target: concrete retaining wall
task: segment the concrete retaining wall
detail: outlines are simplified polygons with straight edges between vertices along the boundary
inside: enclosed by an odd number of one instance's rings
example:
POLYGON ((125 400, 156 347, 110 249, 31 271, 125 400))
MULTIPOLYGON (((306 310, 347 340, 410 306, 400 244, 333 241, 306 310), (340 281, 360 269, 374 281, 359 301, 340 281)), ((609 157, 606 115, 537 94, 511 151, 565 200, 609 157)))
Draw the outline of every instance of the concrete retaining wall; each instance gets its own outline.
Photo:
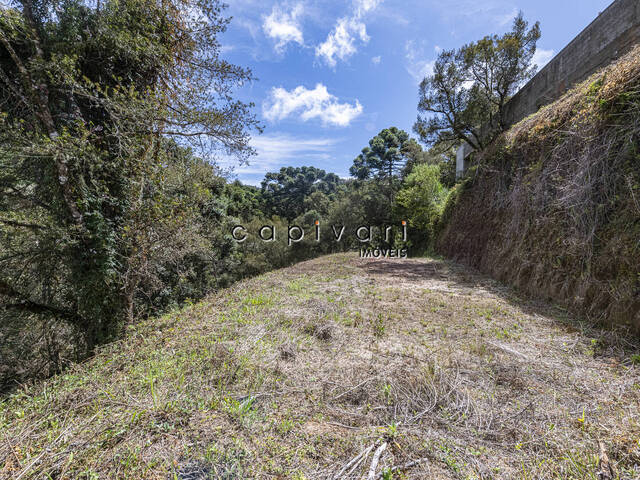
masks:
POLYGON ((507 119, 509 126, 516 123, 527 116, 536 112, 539 108, 556 100, 574 85, 584 80, 597 71, 629 51, 636 43, 640 42, 640 0, 616 0, 559 53, 507 103, 507 119))

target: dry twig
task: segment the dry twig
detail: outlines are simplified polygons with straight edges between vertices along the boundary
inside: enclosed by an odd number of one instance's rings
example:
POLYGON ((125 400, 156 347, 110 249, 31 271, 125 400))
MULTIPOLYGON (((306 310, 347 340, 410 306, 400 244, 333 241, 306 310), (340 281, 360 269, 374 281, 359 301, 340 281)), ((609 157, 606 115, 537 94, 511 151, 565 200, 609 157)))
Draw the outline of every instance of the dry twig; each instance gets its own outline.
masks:
POLYGON ((381 456, 387 446, 387 442, 383 442, 377 449, 374 454, 370 467, 368 475, 368 480, 375 480, 375 473, 381 456))

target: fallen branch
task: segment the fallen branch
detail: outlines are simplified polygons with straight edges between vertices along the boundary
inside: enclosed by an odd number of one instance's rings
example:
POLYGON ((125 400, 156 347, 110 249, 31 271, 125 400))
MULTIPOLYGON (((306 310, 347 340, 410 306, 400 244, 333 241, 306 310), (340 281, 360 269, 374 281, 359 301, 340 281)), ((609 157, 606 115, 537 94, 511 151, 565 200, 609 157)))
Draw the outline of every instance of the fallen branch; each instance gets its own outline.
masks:
POLYGON ((507 353, 511 354, 520 358, 527 361, 530 361, 530 358, 514 349, 505 345, 495 342, 488 341, 487 344, 488 344, 507 353))
POLYGON ((371 451, 375 445, 371 445, 366 449, 364 450, 345 465, 333 478, 337 480, 343 477, 341 476, 346 473, 345 477, 351 474, 353 470, 358 467, 371 451))
POLYGON ((15 227, 19 227, 33 229, 45 229, 46 227, 37 224, 17 221, 13 220, 5 219, 0 218, 0 223, 10 226, 15 227))
POLYGON ((383 442, 377 449, 374 454, 367 478, 369 480, 375 480, 375 473, 381 456, 387 446, 387 442, 383 442))

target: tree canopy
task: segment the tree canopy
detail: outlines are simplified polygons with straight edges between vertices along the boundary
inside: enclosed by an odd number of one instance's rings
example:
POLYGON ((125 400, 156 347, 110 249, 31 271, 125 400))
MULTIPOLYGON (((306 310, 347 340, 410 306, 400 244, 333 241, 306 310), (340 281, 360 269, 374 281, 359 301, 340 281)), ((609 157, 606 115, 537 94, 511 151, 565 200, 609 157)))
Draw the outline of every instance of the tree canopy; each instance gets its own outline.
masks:
POLYGON ((324 197, 332 195, 336 190, 340 182, 339 176, 333 173, 329 173, 315 167, 302 166, 304 167, 282 167, 279 172, 270 172, 266 174, 262 184, 262 190, 267 208, 275 215, 291 220, 303 214, 311 196, 317 200, 313 204, 321 204, 324 197))
POLYGON ((540 34, 539 22, 530 27, 520 12, 514 20, 512 30, 501 36, 491 35, 456 50, 443 50, 436 61, 433 73, 422 81, 419 88, 418 117, 413 129, 423 142, 429 145, 442 144, 447 148, 464 140, 475 149, 482 149, 500 132, 507 128, 505 105, 523 84, 535 74, 536 68, 531 63, 540 34))
POLYGON ((397 193, 397 202, 403 213, 409 222, 410 226, 417 229, 422 232, 431 232, 431 226, 434 222, 436 215, 440 213, 440 209, 446 197, 447 191, 440 182, 441 171, 439 165, 429 164, 421 164, 416 167, 411 174, 408 175, 402 189, 397 193))
POLYGON ((249 132, 259 126, 248 105, 232 98, 233 89, 253 79, 250 71, 221 60, 218 36, 228 25, 219 0, 109 0, 93 3, 76 0, 20 0, 0 8, 0 294, 0 304, 16 318, 37 314, 66 319, 84 334, 88 348, 111 337, 125 320, 133 318, 141 303, 154 301, 159 283, 166 289, 190 261, 185 256, 216 255, 213 249, 202 249, 213 233, 205 220, 217 218, 206 214, 219 187, 214 170, 185 147, 197 147, 199 157, 206 158, 220 148, 243 159, 250 155, 249 132))
POLYGON ((383 130, 369 141, 369 146, 363 148, 361 152, 354 160, 349 173, 359 180, 375 179, 380 182, 390 206, 393 201, 394 194, 398 187, 399 181, 403 177, 408 161, 415 162, 421 161, 420 156, 422 149, 414 140, 410 138, 408 133, 396 127, 391 127, 383 130))

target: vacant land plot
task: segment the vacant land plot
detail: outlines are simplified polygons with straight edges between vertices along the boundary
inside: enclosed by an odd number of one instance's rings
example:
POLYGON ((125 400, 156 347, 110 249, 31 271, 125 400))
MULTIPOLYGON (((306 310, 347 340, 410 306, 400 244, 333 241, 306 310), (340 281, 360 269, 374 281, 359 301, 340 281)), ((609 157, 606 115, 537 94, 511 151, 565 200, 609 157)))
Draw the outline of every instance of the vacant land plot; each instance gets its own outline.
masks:
POLYGON ((115 478, 203 479, 207 478, 378 479, 634 479, 640 477, 640 359, 637 342, 618 332, 596 330, 550 305, 528 302, 491 280, 449 262, 429 259, 395 260, 362 260, 349 253, 324 257, 244 281, 197 304, 129 328, 125 339, 104 348, 91 360, 47 382, 24 388, 0 404, 0 478, 102 479, 115 478))

